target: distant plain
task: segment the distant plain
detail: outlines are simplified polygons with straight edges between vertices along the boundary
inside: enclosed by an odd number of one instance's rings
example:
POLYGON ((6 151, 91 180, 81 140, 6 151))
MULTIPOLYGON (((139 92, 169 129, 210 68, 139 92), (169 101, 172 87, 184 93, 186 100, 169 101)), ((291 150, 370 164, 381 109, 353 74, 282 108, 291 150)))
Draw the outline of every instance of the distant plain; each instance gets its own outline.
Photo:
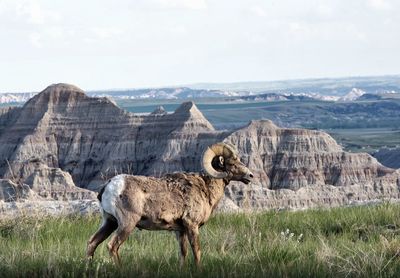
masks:
MULTIPOLYGON (((251 120, 270 119, 277 125, 283 127, 304 128, 322 130, 327 132, 337 140, 347 151, 372 153, 383 147, 400 147, 400 99, 348 102, 304 101, 277 101, 273 102, 263 101, 238 101, 233 98, 202 98, 193 100, 204 115, 217 129, 224 129, 233 130, 247 125, 251 120)), ((167 112, 172 112, 185 100, 139 100, 118 100, 117 104, 122 108, 132 113, 145 114, 150 113, 161 105, 167 112)))

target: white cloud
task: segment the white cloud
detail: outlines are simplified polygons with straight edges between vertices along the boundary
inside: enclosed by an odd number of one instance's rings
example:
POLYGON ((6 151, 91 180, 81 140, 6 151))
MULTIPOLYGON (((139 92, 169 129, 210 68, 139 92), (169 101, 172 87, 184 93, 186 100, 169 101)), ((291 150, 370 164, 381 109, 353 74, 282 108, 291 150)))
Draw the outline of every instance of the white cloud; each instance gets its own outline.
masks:
POLYGON ((91 29, 92 32, 97 38, 102 39, 107 39, 116 36, 120 35, 124 32, 121 29, 113 27, 95 27, 91 29))
POLYGON ((290 34, 294 37, 292 38, 298 40, 303 40, 308 39, 317 34, 317 31, 315 26, 302 22, 290 22, 288 25, 290 34))
POLYGON ((63 39, 65 37, 65 33, 62 28, 54 26, 52 26, 47 29, 46 30, 46 34, 50 37, 54 39, 63 39))
POLYGON ((11 6, 12 8, 12 1, 8 0, 1 0, 0 3, 0 14, 1 14, 6 11, 10 9, 11 6))
POLYGON ((30 23, 37 24, 43 24, 44 22, 44 16, 41 8, 37 1, 25 1, 23 2, 18 4, 16 8, 16 10, 17 16, 22 17, 26 17, 30 23))
POLYGON ((41 39, 41 35, 39 33, 35 32, 29 34, 29 40, 32 45, 37 48, 41 48, 42 46, 41 39))
POLYGON ((187 34, 187 28, 185 26, 181 25, 177 25, 173 26, 169 29, 171 33, 179 35, 182 35, 187 34))
POLYGON ((259 6, 252 6, 251 8, 250 6, 250 11, 255 15, 261 17, 266 17, 267 15, 266 10, 259 6))
MULTIPOLYGON (((169 84, 187 82, 194 80, 280 79, 304 76, 353 73, 358 74, 379 72, 383 74, 397 72, 399 67, 400 26, 396 17, 400 12, 400 0, 317 1, 268 0, 123 0, 116 3, 104 0, 66 1, 42 0, 0 0, 0 32, 4 39, 1 46, 0 61, 8 61, 15 72, 24 67, 25 58, 43 62, 44 67, 35 67, 35 76, 29 70, 23 78, 35 80, 55 74, 52 65, 56 57, 70 65, 57 72, 61 77, 70 74, 76 76, 73 82, 90 84, 95 87, 108 87, 108 80, 114 80, 116 86, 132 86, 132 81, 144 84, 169 84), (104 62, 108 65, 110 78, 104 78, 104 62), (93 70, 93 75, 84 75, 87 70, 93 70)), ((17 78, 4 80, 1 90, 16 88, 21 84, 19 74, 17 78)), ((0 67, 0 74, 5 75, 7 67, 0 67)), ((35 84, 27 82, 27 87, 35 84)))
POLYGON ((329 17, 333 15, 335 13, 333 7, 329 5, 326 3, 320 3, 320 4, 316 6, 316 13, 320 16, 327 17, 327 16, 329 17))
POLYGON ((181 8, 183 8, 195 10, 199 10, 207 8, 207 5, 206 0, 156 0, 156 2, 166 7, 181 8))
POLYGON ((17 2, 15 9, 16 14, 18 17, 26 19, 28 23, 35 24, 45 24, 48 20, 55 21, 59 20, 61 17, 59 14, 53 11, 44 9, 42 7, 37 0, 26 0, 17 2))
POLYGON ((289 37, 291 41, 315 42, 328 41, 332 42, 341 41, 366 42, 368 38, 367 34, 355 24, 347 22, 329 22, 322 24, 315 24, 302 21, 290 22, 287 25, 283 24, 281 29, 284 34, 287 27, 289 37))
POLYGON ((66 32, 64 32, 63 28, 61 28, 57 26, 50 26, 47 28, 43 28, 40 30, 36 30, 39 28, 35 28, 29 33, 28 38, 30 44, 36 48, 50 47, 56 44, 60 46, 61 45, 65 43, 65 40, 67 36, 66 32))
POLYGON ((392 7, 390 3, 386 0, 367 0, 367 5, 371 8, 377 10, 390 10, 392 7))

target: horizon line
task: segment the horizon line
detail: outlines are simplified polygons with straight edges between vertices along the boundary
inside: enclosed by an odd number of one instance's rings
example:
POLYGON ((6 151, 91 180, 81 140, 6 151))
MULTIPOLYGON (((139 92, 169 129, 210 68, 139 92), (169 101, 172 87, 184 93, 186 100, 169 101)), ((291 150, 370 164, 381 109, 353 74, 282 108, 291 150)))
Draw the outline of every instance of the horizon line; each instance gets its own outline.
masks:
MULTIPOLYGON (((396 78, 400 78, 400 73, 396 74, 369 75, 352 75, 348 76, 328 77, 318 77, 296 78, 282 79, 270 80, 234 81, 208 82, 206 81, 187 83, 171 85, 151 86, 129 87, 122 88, 122 87, 115 88, 97 89, 88 89, 82 91, 89 92, 98 92, 121 91, 151 89, 176 88, 182 88, 184 87, 194 89, 190 87, 210 85, 229 85, 242 84, 244 83, 249 84, 266 83, 289 82, 309 81, 330 80, 338 80, 352 78, 356 79, 361 78, 376 78, 383 77, 396 78)), ((43 91, 49 86, 54 84, 63 83, 72 85, 76 86, 80 89, 80 86, 75 84, 64 82, 55 82, 46 86, 46 87, 39 91, 31 90, 33 91, 0 91, 0 94, 13 94, 34 93, 38 93, 43 91)), ((237 90, 243 90, 242 88, 237 90)))

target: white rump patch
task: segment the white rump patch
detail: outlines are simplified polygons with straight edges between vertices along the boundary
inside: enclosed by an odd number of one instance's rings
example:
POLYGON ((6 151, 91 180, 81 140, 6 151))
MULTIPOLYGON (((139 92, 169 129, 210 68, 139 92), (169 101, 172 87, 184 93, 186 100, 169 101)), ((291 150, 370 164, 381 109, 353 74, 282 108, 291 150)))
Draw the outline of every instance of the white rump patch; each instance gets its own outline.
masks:
POLYGON ((125 186, 125 177, 128 175, 118 175, 114 177, 113 177, 107 185, 102 196, 101 206, 105 212, 115 217, 116 217, 116 204, 120 194, 121 194, 125 186))

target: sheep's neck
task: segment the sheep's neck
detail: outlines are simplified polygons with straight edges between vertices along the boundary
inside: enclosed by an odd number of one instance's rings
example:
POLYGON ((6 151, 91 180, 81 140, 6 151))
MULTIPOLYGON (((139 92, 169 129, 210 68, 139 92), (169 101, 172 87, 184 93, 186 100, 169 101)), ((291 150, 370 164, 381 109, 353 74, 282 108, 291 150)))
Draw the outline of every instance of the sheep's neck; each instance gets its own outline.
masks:
POLYGON ((212 210, 214 210, 224 195, 224 190, 227 184, 230 182, 224 179, 208 179, 210 180, 206 180, 209 189, 207 193, 206 193, 209 200, 209 204, 212 206, 212 210))

